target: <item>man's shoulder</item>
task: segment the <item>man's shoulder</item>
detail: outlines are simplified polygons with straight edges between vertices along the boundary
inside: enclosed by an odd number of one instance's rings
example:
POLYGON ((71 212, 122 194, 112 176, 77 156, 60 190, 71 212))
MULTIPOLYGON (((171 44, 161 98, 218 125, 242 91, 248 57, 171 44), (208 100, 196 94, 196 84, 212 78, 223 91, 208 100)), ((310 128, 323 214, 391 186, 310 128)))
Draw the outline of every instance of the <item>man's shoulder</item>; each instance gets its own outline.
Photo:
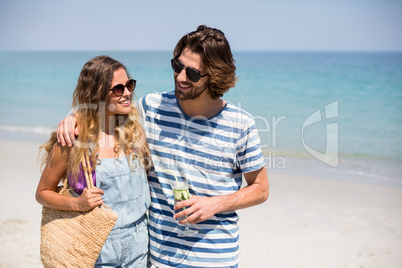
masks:
POLYGON ((247 124, 251 121, 254 121, 254 117, 248 112, 242 108, 235 105, 229 101, 226 101, 226 106, 224 112, 225 110, 225 116, 232 118, 232 120, 234 120, 242 122, 243 124, 247 124))
POLYGON ((175 96, 174 91, 170 91, 168 92, 156 92, 147 94, 140 99, 140 103, 141 101, 143 105, 147 105, 147 106, 155 104, 159 104, 163 102, 167 102, 171 101, 175 99, 175 96))

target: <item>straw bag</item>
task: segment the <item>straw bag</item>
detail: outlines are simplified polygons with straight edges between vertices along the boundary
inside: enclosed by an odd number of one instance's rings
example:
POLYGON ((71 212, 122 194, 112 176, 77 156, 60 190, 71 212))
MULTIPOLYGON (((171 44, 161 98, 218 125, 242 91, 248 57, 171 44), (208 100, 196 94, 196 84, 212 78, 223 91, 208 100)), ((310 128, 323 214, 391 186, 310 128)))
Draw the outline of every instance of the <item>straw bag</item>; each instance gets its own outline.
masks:
MULTIPOLYGON (((95 263, 104 244, 117 219, 117 213, 105 205, 102 205, 86 212, 57 210, 43 207, 42 211, 41 234, 41 259, 44 267, 94 267, 95 263)), ((88 154, 82 157, 82 163, 88 188, 92 188, 93 184, 92 173, 90 169, 90 164, 88 154)), ((58 193, 64 196, 77 197, 77 194, 72 190, 67 188, 67 180, 66 178, 62 187, 58 187, 58 193)))

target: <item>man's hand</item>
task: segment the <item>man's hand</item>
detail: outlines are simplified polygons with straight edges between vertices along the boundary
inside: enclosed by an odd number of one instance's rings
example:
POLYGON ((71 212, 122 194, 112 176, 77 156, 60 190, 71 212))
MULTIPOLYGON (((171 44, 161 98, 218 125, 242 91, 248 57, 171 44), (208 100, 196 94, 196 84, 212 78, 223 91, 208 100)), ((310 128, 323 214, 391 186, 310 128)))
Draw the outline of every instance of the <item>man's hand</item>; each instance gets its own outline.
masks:
POLYGON ((75 136, 78 136, 79 132, 79 128, 77 126, 77 120, 74 116, 73 114, 70 114, 59 123, 57 131, 57 141, 63 146, 67 145, 66 144, 70 147, 75 143, 75 136))
POLYGON ((182 224, 188 223, 191 224, 195 224, 209 219, 216 214, 220 212, 220 201, 223 196, 208 197, 200 196, 193 196, 189 199, 176 204, 174 208, 175 210, 179 210, 185 208, 184 210, 174 215, 174 219, 181 218, 187 216, 189 216, 178 223, 182 224))
POLYGON ((257 205, 266 201, 269 195, 269 184, 266 169, 264 167, 254 171, 244 174, 245 179, 247 182, 248 186, 241 189, 232 194, 209 197, 197 196, 193 196, 189 199, 176 204, 174 208, 176 210, 185 209, 174 215, 175 220, 186 216, 189 216, 178 223, 182 224, 189 223, 189 224, 198 223, 209 219, 216 214, 229 211, 233 211, 257 205))

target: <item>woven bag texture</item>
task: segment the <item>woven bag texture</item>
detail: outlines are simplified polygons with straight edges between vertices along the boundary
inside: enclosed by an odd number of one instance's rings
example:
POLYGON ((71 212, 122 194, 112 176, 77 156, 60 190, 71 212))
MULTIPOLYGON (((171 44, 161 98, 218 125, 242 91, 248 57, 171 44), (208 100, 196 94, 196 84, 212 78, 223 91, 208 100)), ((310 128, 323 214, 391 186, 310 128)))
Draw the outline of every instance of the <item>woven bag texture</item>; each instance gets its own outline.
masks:
MULTIPOLYGON (((104 244, 117 219, 117 214, 103 204, 101 207, 97 207, 92 210, 87 212, 53 210, 44 206, 42 210, 41 235, 41 257, 44 267, 94 267, 95 263, 104 244)), ((61 195, 72 196, 64 187, 61 195)))
MULTIPOLYGON (((118 217, 117 213, 105 205, 102 205, 86 212, 56 210, 43 206, 42 211, 41 234, 41 259, 45 268, 56 267, 94 267, 95 263, 104 244, 118 217)), ((67 186, 66 180, 63 187, 58 187, 57 192, 62 195, 71 197, 73 196, 67 186)))

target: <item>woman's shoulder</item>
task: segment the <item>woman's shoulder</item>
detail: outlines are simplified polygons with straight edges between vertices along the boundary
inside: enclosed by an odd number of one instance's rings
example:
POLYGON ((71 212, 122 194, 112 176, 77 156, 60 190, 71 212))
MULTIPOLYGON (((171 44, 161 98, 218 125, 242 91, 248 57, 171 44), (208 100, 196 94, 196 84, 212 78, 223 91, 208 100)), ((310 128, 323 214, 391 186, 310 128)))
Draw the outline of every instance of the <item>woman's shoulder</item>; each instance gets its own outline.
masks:
POLYGON ((52 154, 54 158, 55 156, 58 160, 63 161, 68 161, 70 154, 73 149, 74 145, 72 147, 66 146, 62 146, 60 143, 56 142, 53 147, 50 153, 51 156, 52 154))
POLYGON ((57 136, 56 132, 52 132, 49 140, 39 148, 41 153, 42 150, 46 151, 42 155, 42 164, 47 163, 50 161, 54 162, 55 161, 67 161, 73 147, 66 146, 62 146, 57 140, 57 136))

